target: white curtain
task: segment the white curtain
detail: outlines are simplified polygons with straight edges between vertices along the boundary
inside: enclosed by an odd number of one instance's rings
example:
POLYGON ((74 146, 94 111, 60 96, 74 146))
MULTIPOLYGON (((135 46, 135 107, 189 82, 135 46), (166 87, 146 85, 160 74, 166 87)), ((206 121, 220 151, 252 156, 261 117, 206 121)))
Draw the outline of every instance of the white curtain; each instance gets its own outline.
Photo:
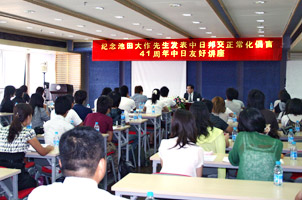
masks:
POLYGON ((302 81, 301 77, 302 73, 302 59, 298 60, 295 60, 287 61, 286 74, 286 89, 291 96, 291 98, 302 98, 302 81))
POLYGON ((131 79, 132 91, 132 96, 134 93, 134 87, 138 85, 142 86, 144 91, 144 95, 150 98, 152 94, 152 89, 156 88, 160 89, 162 86, 166 86, 170 89, 169 96, 172 97, 178 96, 183 97, 186 90, 186 61, 132 61, 132 75, 131 79))

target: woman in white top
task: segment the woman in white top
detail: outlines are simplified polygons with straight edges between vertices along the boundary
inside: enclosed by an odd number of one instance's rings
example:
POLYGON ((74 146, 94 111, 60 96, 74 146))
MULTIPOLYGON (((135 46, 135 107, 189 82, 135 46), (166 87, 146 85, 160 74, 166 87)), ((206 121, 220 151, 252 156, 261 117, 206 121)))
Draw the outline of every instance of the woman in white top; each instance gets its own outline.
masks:
POLYGON ((185 175, 195 177, 202 177, 202 167, 204 159, 204 152, 202 148, 196 145, 197 137, 197 131, 195 121, 193 115, 188 111, 183 109, 179 109, 174 113, 172 123, 172 133, 170 139, 163 139, 160 145, 159 150, 159 154, 162 167, 161 173, 167 173, 172 174, 185 175))
POLYGON ((217 96, 212 99, 213 106, 212 113, 212 114, 217 116, 227 123, 228 122, 228 118, 229 114, 226 111, 225 101, 224 101, 222 97, 217 96))
POLYGON ((284 127, 295 124, 298 120, 301 124, 302 116, 302 102, 300 99, 294 98, 290 100, 289 99, 285 113, 286 111, 286 114, 281 118, 281 122, 283 128, 284 127))
POLYGON ((147 114, 148 113, 151 114, 154 106, 155 114, 162 114, 162 111, 167 112, 169 111, 167 107, 165 106, 163 102, 159 101, 160 95, 160 90, 158 89, 154 89, 152 92, 152 99, 147 101, 145 105, 144 111, 145 109, 147 114))

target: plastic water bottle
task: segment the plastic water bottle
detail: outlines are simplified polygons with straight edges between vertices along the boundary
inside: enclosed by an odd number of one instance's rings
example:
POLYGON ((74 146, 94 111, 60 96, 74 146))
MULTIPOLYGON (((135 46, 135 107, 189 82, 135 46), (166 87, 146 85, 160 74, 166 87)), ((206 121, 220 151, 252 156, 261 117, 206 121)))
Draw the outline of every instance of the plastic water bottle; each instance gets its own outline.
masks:
POLYGON ((235 123, 237 122, 237 116, 235 111, 233 114, 233 119, 232 117, 233 123, 235 123))
POLYGON ((59 147, 59 137, 58 132, 55 132, 54 139, 53 140, 54 148, 58 149, 59 147))
POLYGON ((72 119, 70 122, 71 125, 74 125, 74 121, 72 119))
POLYGON ((87 108, 90 108, 90 104, 87 104, 87 108))
POLYGON ((155 200, 153 192, 149 192, 148 191, 147 196, 145 200, 155 200))
POLYGON ((274 168, 274 184, 277 186, 282 186, 283 180, 283 170, 281 166, 281 162, 280 161, 276 161, 276 164, 274 168))
POLYGON ((237 134, 237 127, 233 127, 232 136, 232 141, 235 142, 238 132, 237 134))
POLYGON ((300 122, 298 121, 296 121, 295 126, 295 130, 296 132, 300 132, 300 122))
POLYGON ((155 114, 155 106, 152 106, 152 114, 155 114))
POLYGON ((134 111, 134 117, 133 118, 134 120, 138 120, 138 116, 136 111, 134 111))
POLYGON ((100 129, 98 122, 95 122, 94 129, 98 131, 99 133, 100 129))
POLYGON ((32 123, 31 123, 25 127, 28 129, 32 129, 32 123))
POLYGON ((124 127, 125 125, 125 117, 124 110, 121 115, 121 126, 124 127))
POLYGON ((290 149, 290 160, 297 160, 297 150, 296 143, 297 142, 293 141, 291 146, 290 149))
POLYGON ((141 103, 139 103, 138 117, 138 120, 142 120, 143 104, 141 103))
POLYGON ((293 131, 292 129, 289 129, 288 136, 288 144, 291 145, 294 140, 294 136, 293 131))
POLYGON ((270 106, 270 110, 273 111, 274 109, 273 103, 271 101, 270 106))

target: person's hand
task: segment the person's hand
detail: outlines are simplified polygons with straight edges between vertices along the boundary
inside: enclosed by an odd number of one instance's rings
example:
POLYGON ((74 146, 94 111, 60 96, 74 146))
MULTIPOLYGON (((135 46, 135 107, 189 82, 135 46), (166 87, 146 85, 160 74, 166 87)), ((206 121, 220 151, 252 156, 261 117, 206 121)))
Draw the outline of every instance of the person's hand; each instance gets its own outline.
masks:
POLYGON ((50 151, 54 150, 54 146, 49 145, 45 147, 47 148, 46 149, 50 151))

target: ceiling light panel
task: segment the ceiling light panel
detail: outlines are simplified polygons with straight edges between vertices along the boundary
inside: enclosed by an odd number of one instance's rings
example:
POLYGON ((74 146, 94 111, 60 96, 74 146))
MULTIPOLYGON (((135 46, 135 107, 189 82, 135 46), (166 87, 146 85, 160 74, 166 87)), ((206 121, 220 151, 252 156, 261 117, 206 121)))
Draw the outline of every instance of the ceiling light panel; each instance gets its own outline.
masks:
POLYGON ((255 0, 250 1, 236 0, 232 1, 228 0, 222 0, 225 7, 237 28, 239 32, 241 37, 259 37, 258 30, 254 27, 261 26, 265 26, 265 36, 268 37, 282 37, 282 36, 292 12, 293 12, 297 4, 298 0, 275 0, 259 1, 255 0))

